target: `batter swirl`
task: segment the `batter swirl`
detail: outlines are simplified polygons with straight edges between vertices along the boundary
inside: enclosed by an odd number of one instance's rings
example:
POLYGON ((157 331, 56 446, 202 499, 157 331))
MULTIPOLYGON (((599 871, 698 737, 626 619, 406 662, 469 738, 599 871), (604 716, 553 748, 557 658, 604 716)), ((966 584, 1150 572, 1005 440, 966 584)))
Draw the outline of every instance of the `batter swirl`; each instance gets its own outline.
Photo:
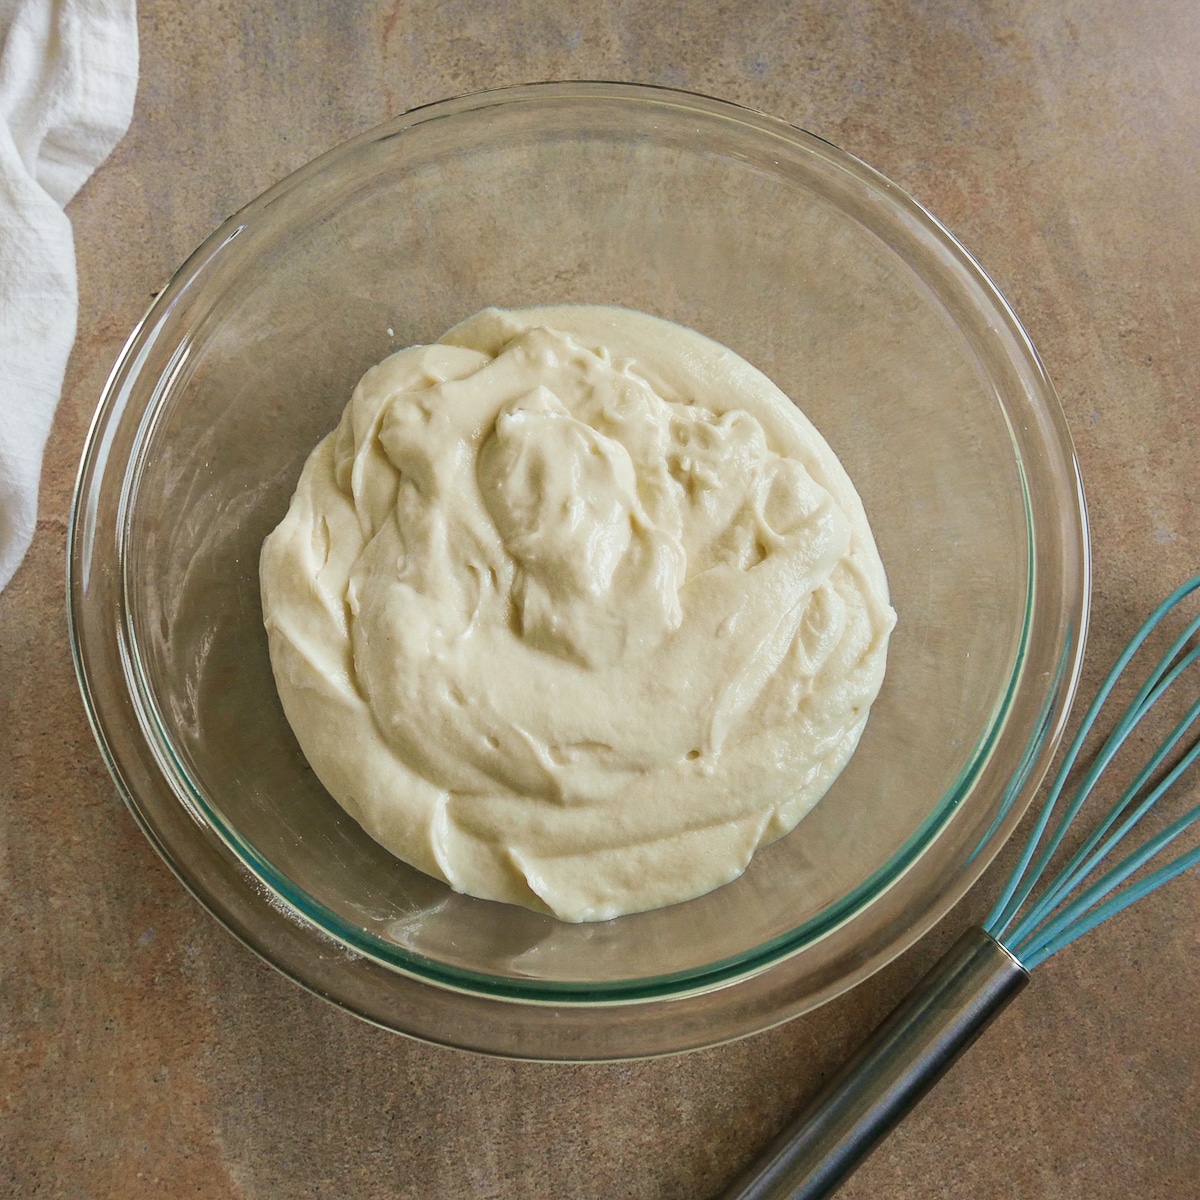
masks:
POLYGON ((626 309, 562 307, 478 314, 433 344, 400 351, 365 374, 340 423, 308 459, 286 518, 264 543, 261 566, 264 615, 279 694, 302 749, 330 792, 376 840, 405 861, 468 894, 526 905, 571 921, 598 920, 692 898, 738 876, 758 846, 789 831, 821 796, 852 755, 882 680, 892 613, 883 570, 860 501, 835 456, 805 418, 770 381, 727 349, 690 330, 626 309))

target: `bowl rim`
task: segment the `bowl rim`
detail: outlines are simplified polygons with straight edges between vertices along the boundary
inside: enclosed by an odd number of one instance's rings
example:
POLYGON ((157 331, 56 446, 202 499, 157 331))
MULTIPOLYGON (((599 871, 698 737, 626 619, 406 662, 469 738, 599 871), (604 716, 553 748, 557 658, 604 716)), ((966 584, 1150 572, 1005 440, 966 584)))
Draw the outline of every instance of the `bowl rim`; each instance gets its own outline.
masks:
MULTIPOLYGON (((917 202, 869 166, 816 135, 750 108, 696 93, 658 86, 597 81, 532 83, 466 94, 411 110, 320 155, 255 198, 220 226, 188 257, 133 330, 106 383, 85 444, 70 513, 67 568, 68 618, 72 655, 90 725, 124 800, 153 846, 194 896, 257 954, 310 990, 391 1029, 400 1026, 326 982, 313 985, 310 948, 327 940, 384 972, 396 985, 508 1008, 531 1006, 554 1012, 648 1008, 731 993, 797 957, 809 945, 844 925, 908 872, 953 813, 986 762, 1024 676, 1037 571, 1029 480, 1020 472, 1028 528, 1027 599, 1021 638, 1007 692, 950 789, 900 849, 852 892, 805 923, 743 954, 687 972, 603 984, 509 980, 438 963, 409 951, 379 953, 388 943, 350 925, 288 882, 210 808, 179 763, 160 724, 146 706, 127 608, 114 631, 131 696, 115 706, 98 693, 89 671, 89 632, 79 614, 88 597, 87 572, 95 526, 94 492, 105 473, 113 425, 121 417, 140 361, 179 298, 262 211, 349 156, 427 122, 498 106, 561 98, 576 102, 642 103, 725 118, 832 160, 932 233, 989 301, 1024 360, 1058 453, 1077 565, 1073 594, 1061 598, 1067 631, 1051 686, 1021 761, 999 804, 994 822, 954 882, 903 934, 817 995, 756 1014, 745 1026, 689 1043, 711 1044, 773 1025, 844 991, 899 954, 944 916, 986 868, 1030 802, 1058 745, 1081 670, 1090 596, 1090 548, 1082 482, 1064 414, 1037 354, 1010 306, 971 255, 917 202), (156 771, 210 844, 207 848, 260 904, 261 920, 246 905, 213 895, 212 884, 188 867, 189 839, 165 821, 160 808, 146 804, 141 790, 156 771), (284 960, 261 925, 280 918, 301 930, 310 951, 284 960), (143 740, 118 735, 116 727, 131 701, 143 740)), ((528 1057, 627 1057, 645 1053, 564 1053, 557 1047, 528 1054, 511 1045, 471 1044, 469 1048, 528 1057)), ((143 411, 134 449, 123 468, 122 514, 132 498, 129 479, 154 411, 152 403, 143 411)), ((463 1039, 405 1027, 400 1031, 461 1046, 463 1039)))

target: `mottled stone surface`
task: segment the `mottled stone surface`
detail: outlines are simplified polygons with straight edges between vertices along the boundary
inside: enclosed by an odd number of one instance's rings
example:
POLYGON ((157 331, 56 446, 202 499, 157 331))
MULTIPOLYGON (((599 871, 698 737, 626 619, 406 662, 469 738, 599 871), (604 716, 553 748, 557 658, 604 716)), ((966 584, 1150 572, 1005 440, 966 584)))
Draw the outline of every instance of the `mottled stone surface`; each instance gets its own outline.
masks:
MULTIPOLYGON (((63 572, 69 494, 85 431, 107 370, 152 293, 216 222, 311 156, 405 108, 463 91, 542 78, 612 78, 683 86, 753 105, 805 126, 868 161, 916 195, 974 251, 1021 315, 1060 390, 1090 493, 1096 586, 1087 689, 1154 600, 1200 565, 1200 353, 1200 7, 1192 0, 859 0, 807 3, 646 0, 238 4, 220 0, 141 0, 143 74, 132 131, 72 205, 81 270, 79 335, 46 465, 37 538, 0 607, 0 1195, 52 1197, 339 1198, 615 1200, 711 1197, 996 892, 1011 850, 933 936, 853 993, 790 1025, 734 1045, 664 1061, 591 1067, 511 1064, 418 1045, 359 1023, 279 978, 221 930, 173 880, 117 799, 88 729, 73 677, 65 627, 63 572)), ((846 1198, 1121 1200, 1200 1197, 1200 880, 1194 872, 1040 968, 1032 987, 845 1188, 846 1198)))

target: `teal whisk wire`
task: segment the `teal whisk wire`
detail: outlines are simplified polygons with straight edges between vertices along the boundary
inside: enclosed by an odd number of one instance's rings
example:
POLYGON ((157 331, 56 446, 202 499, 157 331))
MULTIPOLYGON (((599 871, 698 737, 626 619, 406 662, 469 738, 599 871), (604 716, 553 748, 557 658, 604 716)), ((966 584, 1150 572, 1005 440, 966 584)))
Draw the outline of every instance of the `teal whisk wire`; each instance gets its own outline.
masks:
MULTIPOLYGON (((1200 702, 1198 700, 1114 806, 1105 819, 1063 869, 1055 882, 1029 911, 1006 941, 1012 947, 1028 947, 1030 933, 1042 923, 1069 892, 1092 873, 1110 852, 1169 789, 1200 754, 1200 742, 1193 746, 1169 774, 1134 807, 1133 802, 1148 780, 1200 714, 1200 702), (1095 846, 1124 812, 1129 814, 1114 833, 1096 851, 1095 846)), ((1198 656, 1194 654, 1188 657, 1188 665, 1198 656)))
MULTIPOLYGON (((1168 783, 1161 784, 1135 808, 1114 836, 1107 841, 1097 855, 1085 859, 1135 798, 1162 764, 1195 719, 1200 705, 1199 700, 1151 758, 1133 783, 1126 789, 1121 798, 1060 874, 1056 881, 1038 901, 1021 924, 1028 930, 1050 911, 1060 898, 1086 876, 1092 868, 1157 800, 1181 772, 1176 769, 1168 783)), ((1176 666, 1151 697, 1150 704, 1200 655, 1199 647, 1176 666)), ((1013 934, 1013 940, 1019 939, 1020 934, 1013 934)))
POLYGON ((1118 862, 1076 896, 1075 891, 1091 878, 1150 810, 1200 756, 1200 740, 1195 741, 1156 786, 1148 785, 1200 717, 1200 699, 1190 708, 1088 838, 1024 915, 1020 914, 1096 783, 1136 727, 1187 669, 1200 659, 1200 645, 1187 648, 1200 629, 1200 614, 1191 620, 1156 665, 1105 741, 1048 834, 1064 789, 1084 744, 1116 684, 1139 648, 1169 613, 1200 587, 1200 574, 1178 588, 1157 607, 1136 634, 1104 680, 1054 778, 1034 828, 1011 877, 983 927, 1030 970, 1086 932, 1200 861, 1200 847, 1189 850, 1118 892, 1122 884, 1200 819, 1199 804, 1118 862))

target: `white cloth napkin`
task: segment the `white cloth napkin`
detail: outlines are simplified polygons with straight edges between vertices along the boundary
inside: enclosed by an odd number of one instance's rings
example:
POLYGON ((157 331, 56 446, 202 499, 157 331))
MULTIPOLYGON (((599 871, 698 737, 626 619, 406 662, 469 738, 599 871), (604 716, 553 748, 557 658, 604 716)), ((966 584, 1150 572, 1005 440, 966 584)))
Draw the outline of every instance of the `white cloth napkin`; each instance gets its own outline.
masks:
POLYGON ((77 290, 72 226, 62 209, 129 128, 137 80, 138 52, 135 0, 0 0, 0 590, 8 583, 24 555, 34 532, 42 457, 76 330, 77 290))

